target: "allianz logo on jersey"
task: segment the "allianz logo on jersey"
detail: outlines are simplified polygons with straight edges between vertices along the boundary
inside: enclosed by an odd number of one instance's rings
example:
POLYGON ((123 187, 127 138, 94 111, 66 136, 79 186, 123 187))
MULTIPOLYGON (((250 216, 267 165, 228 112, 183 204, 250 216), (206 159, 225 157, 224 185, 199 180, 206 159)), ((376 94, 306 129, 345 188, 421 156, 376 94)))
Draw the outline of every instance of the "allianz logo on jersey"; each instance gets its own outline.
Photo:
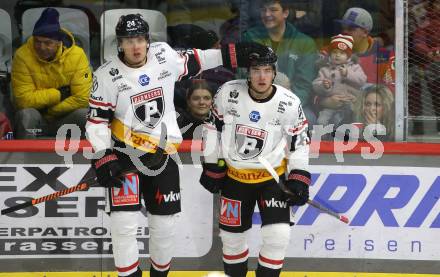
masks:
POLYGON ((170 76, 171 76, 171 73, 170 72, 166 70, 162 70, 162 71, 159 76, 158 79, 159 80, 161 80, 170 76))
POLYGON ((262 199, 260 200, 260 204, 262 207, 263 208, 287 208, 287 203, 286 201, 276 200, 273 198, 269 199, 271 200, 266 200, 262 199))
POLYGON ((150 80, 150 77, 148 75, 144 74, 143 74, 139 76, 139 80, 138 81, 141 86, 145 86, 149 84, 150 80))
POLYGON ((176 202, 180 200, 181 197, 180 192, 175 193, 177 192, 170 191, 170 193, 166 194, 162 194, 158 188, 155 197, 156 200, 159 205, 162 203, 176 202))

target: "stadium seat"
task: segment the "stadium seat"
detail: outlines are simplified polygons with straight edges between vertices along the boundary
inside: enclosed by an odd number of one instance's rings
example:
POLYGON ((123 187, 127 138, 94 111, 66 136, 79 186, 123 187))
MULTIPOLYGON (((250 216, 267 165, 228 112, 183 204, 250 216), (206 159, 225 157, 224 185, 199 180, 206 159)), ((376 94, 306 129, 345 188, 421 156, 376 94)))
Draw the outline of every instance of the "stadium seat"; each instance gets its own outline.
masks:
POLYGON ((150 42, 167 41, 167 24, 166 17, 160 12, 155 10, 137 9, 115 9, 104 11, 100 18, 101 28, 101 64, 109 57, 117 54, 117 42, 115 34, 115 27, 121 15, 132 14, 141 14, 146 21, 148 22, 150 30, 150 42))
POLYGON ((8 117, 12 120, 13 107, 11 102, 12 100, 10 84, 10 76, 12 61, 12 41, 11 20, 9 14, 4 10, 0 8, 0 18, 2 18, 2 24, 0 24, 0 112, 4 113, 8 117))
POLYGON ((0 76, 5 75, 10 72, 12 55, 12 41, 11 22, 9 14, 4 10, 0 8, 0 18, 2 18, 2 24, 0 24, 0 76))
MULTIPOLYGON (((74 35, 75 39, 77 45, 83 48, 90 61, 90 45, 89 22, 86 13, 78 9, 69 8, 53 7, 57 9, 60 15, 60 26, 70 31, 74 35)), ((45 7, 40 8, 32 8, 27 10, 23 13, 22 22, 23 34, 22 38, 22 42, 25 42, 30 35, 32 34, 36 20, 37 21, 45 7)))

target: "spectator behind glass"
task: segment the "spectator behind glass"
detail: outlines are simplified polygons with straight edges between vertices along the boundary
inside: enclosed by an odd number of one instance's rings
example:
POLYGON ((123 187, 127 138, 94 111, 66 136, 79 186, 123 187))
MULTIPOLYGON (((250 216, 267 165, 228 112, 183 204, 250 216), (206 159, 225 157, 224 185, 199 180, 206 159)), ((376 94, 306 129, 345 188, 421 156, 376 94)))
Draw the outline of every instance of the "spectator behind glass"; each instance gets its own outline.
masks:
POLYGON ((368 137, 374 136, 382 140, 394 140, 395 120, 394 95, 386 85, 373 85, 368 87, 367 87, 357 103, 355 119, 362 126, 360 132, 362 136, 363 133, 365 139, 368 137), (381 135, 382 130, 385 134, 381 135), (384 125, 385 131, 381 125, 384 125), (379 127, 375 125, 380 124, 379 127))
POLYGON ((318 77, 313 82, 314 93, 324 97, 337 94, 343 96, 346 100, 345 104, 335 109, 325 108, 320 111, 317 122, 321 125, 335 124, 337 126, 341 124, 344 118, 352 117, 352 105, 355 101, 360 88, 366 84, 366 76, 361 67, 350 59, 352 53, 353 41, 352 36, 339 34, 333 37, 329 48, 330 54, 328 61, 319 71, 318 77))
POLYGON ((230 11, 234 16, 221 24, 219 31, 220 37, 221 39, 220 44, 225 45, 229 43, 235 43, 239 41, 241 36, 240 31, 240 8, 239 10, 240 1, 234 0, 228 0, 227 3, 229 7, 230 11))
POLYGON ((15 123, 16 137, 20 139, 27 138, 34 138, 38 136, 52 136, 56 135, 58 128, 64 124, 76 124, 83 131, 85 126, 88 101, 92 78, 88 60, 83 49, 75 45, 74 38, 70 32, 60 28, 58 11, 52 8, 46 8, 35 24, 32 36, 15 53, 12 65, 12 88, 16 110, 15 123))
POLYGON ((196 130, 197 127, 204 123, 209 116, 211 106, 213 102, 213 94, 207 81, 202 79, 193 79, 190 87, 187 92, 186 96, 187 108, 178 110, 179 116, 177 120, 179 127, 181 130, 183 139, 201 139, 201 129, 199 128, 196 130))
POLYGON ((342 33, 350 35, 353 37, 353 53, 359 57, 359 63, 363 69, 367 76, 367 82, 373 84, 384 83, 384 77, 386 69, 387 69, 391 59, 394 55, 393 47, 384 48, 380 47, 381 41, 377 40, 370 36, 370 33, 373 28, 373 20, 370 13, 366 10, 361 8, 354 7, 348 9, 341 20, 336 20, 336 22, 340 23, 342 28, 342 33))
POLYGON ((290 79, 291 87, 291 91, 299 97, 310 126, 316 122, 316 117, 310 108, 310 104, 312 89, 312 82, 315 78, 317 74, 315 64, 317 57, 317 51, 315 43, 313 39, 307 35, 300 32, 291 23, 287 22, 289 11, 288 7, 284 1, 274 0, 263 0, 260 10, 260 16, 264 26, 259 26, 251 28, 244 33, 243 41, 255 41, 270 47, 273 49, 278 57, 277 70, 285 74, 290 79))
MULTIPOLYGON (((374 84, 383 83, 393 87, 394 81, 394 75, 390 69, 393 68, 394 54, 392 50, 388 50, 384 48, 380 48, 378 41, 373 38, 369 34, 373 27, 373 21, 369 12, 362 8, 355 7, 347 9, 341 20, 335 20, 341 24, 343 34, 351 35, 353 38, 353 53, 358 59, 358 63, 362 68, 367 77, 367 83, 374 84)), ((341 95, 333 95, 323 98, 318 98, 315 103, 321 108, 326 108, 333 109, 342 107, 347 101, 339 96, 341 95)), ((329 48, 325 47, 320 50, 321 58, 329 56, 329 48)))
MULTIPOLYGON (((437 117, 437 132, 440 132, 440 50, 440 37, 438 33, 440 29, 440 0, 430 0, 427 7, 428 12, 425 20, 414 32, 413 41, 415 53, 419 58, 420 65, 423 72, 422 76, 425 78, 427 89, 431 96, 433 109, 436 117, 437 117)), ((417 101, 417 106, 421 107, 421 86, 419 90, 411 92, 411 96, 412 102, 417 101)))

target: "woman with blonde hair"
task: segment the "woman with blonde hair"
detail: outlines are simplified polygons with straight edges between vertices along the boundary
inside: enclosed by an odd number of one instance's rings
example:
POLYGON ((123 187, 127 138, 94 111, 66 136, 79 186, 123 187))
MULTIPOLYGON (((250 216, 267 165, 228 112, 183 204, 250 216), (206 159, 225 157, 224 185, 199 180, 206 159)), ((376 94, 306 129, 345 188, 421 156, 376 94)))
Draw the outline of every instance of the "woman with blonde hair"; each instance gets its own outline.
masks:
POLYGON ((388 87, 384 85, 379 84, 377 85, 372 85, 366 88, 356 104, 355 117, 356 122, 362 123, 364 130, 369 125, 375 124, 378 127, 369 127, 368 129, 372 128, 372 135, 382 140, 393 140, 394 138, 395 113, 394 100, 394 95, 388 87), (385 134, 381 133, 381 125, 385 127, 385 134))

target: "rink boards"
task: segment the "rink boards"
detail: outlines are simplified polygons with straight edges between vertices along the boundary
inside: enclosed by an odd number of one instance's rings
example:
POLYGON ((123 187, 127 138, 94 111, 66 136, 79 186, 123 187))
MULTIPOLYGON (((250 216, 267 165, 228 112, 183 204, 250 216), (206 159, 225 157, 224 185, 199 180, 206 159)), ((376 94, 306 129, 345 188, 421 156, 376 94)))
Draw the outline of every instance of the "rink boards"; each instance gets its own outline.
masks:
MULTIPOLYGON (((324 273, 322 272, 284 272, 279 276, 284 277, 305 277, 303 276, 312 277, 434 277, 439 276, 436 274, 401 274, 379 273, 353 273, 331 272, 324 273)), ((87 277, 96 276, 117 277, 117 274, 114 272, 37 272, 33 273, 0 273, 0 277, 70 277, 87 277)), ((177 272, 172 272, 167 276, 172 277, 201 277, 205 276, 211 272, 205 271, 179 271, 177 272)), ((247 277, 253 277, 256 275, 253 273, 248 273, 247 277)), ((149 276, 147 273, 142 274, 144 277, 149 276)))
MULTIPOLYGON (((437 238, 440 225, 440 206, 437 199, 440 194, 440 178, 435 157, 426 159, 421 163, 415 158, 402 156, 386 157, 373 161, 349 157, 342 163, 335 162, 333 157, 323 155, 312 164, 311 171, 312 175, 311 198, 350 218, 350 224, 346 225, 308 206, 293 210, 296 224, 291 230, 291 242, 286 255, 284 276, 423 276, 409 273, 418 273, 436 277, 439 273, 440 245, 437 238), (355 272, 397 272, 379 274, 355 272)), ((0 225, 0 276, 70 276, 109 276, 114 276, 108 223, 108 217, 102 210, 104 204, 102 188, 93 188, 86 192, 78 192, 64 197, 56 201, 40 204, 30 209, 1 217, 0 225)), ((204 276, 207 272, 222 270, 221 244, 218 238, 217 218, 220 210, 218 198, 205 191, 197 181, 202 168, 186 162, 181 165, 181 195, 183 210, 179 217, 179 232, 176 240, 173 276, 204 276)), ((39 197, 76 184, 90 175, 90 166, 81 162, 70 166, 57 162, 50 164, 33 163, 31 159, 26 159, 27 163, 11 163, 0 165, 0 204, 2 209, 31 197, 39 197)), ((254 225, 249 233, 250 261, 250 270, 254 269, 261 241, 259 235, 259 215, 257 209, 253 219, 254 225)), ((141 214, 138 232, 142 269, 148 268, 148 219, 141 214)), ((222 212, 234 214, 234 207, 229 207, 222 212)), ((171 202, 176 196, 163 197, 171 202)))

